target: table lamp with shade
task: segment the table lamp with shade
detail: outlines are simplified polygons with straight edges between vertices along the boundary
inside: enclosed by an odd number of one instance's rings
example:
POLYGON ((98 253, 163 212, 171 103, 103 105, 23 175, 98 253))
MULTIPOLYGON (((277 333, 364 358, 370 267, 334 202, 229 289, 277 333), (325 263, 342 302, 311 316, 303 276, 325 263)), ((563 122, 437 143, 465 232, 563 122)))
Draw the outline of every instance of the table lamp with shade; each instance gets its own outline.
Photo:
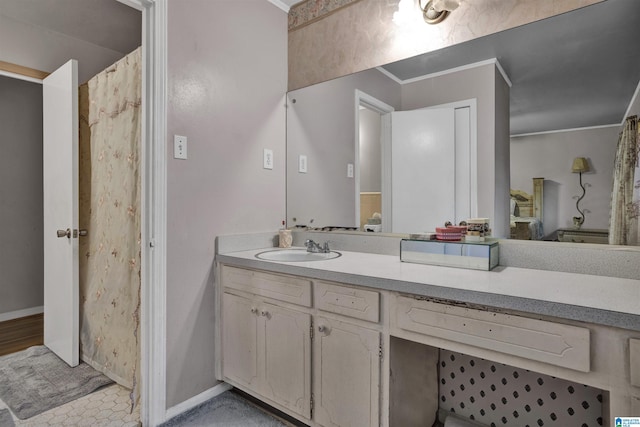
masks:
POLYGON ((582 173, 591 171, 589 165, 587 158, 583 157, 577 157, 573 160, 572 169, 572 173, 579 173, 579 182, 583 192, 581 196, 577 200, 576 207, 581 216, 577 217, 573 217, 574 228, 579 229, 584 222, 585 218, 584 212, 579 207, 580 201, 584 198, 586 193, 586 189, 582 182, 582 173))

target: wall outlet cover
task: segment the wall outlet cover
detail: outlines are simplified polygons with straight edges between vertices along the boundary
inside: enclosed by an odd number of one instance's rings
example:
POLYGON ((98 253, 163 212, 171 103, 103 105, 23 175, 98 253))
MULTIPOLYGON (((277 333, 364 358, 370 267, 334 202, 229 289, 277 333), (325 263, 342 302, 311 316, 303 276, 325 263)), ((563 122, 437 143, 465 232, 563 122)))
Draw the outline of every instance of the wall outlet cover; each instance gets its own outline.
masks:
POLYGON ((299 158, 299 173, 307 173, 308 169, 307 155, 300 155, 299 158))
POLYGON ((273 150, 269 149, 264 149, 263 154, 263 168, 266 169, 273 169, 274 160, 273 159, 273 150))
POLYGON ((174 159, 187 159, 187 136, 174 135, 174 159))

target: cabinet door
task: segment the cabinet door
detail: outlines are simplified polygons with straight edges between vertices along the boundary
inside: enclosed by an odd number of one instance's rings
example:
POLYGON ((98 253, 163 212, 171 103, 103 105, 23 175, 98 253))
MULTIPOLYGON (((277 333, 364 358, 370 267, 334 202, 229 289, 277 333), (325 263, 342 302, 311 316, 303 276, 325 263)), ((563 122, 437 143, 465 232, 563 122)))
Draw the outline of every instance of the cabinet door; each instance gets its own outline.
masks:
POLYGON ((339 321, 322 318, 317 318, 314 345, 314 418, 320 425, 345 427, 366 426, 378 426, 379 422, 380 336, 379 332, 339 321))
POLYGON ((260 313, 264 323, 259 323, 260 329, 264 328, 264 352, 259 353, 265 358, 259 365, 264 367, 264 384, 262 392, 264 396, 305 417, 310 419, 311 383, 311 341, 310 334, 311 318, 309 314, 283 308, 269 304, 262 304, 260 313))
POLYGON ((223 334, 222 367, 224 377, 255 390, 259 381, 257 329, 258 309, 255 303, 248 299, 225 293, 223 297, 223 334))

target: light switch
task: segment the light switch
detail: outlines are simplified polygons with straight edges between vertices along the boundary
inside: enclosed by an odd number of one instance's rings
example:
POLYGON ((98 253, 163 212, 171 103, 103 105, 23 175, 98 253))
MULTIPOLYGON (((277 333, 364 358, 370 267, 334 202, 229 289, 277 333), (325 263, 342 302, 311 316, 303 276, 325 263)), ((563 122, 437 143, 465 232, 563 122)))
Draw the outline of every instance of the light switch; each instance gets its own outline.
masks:
POLYGON ((263 154, 263 168, 266 169, 273 169, 273 150, 269 149, 264 149, 263 154))
POLYGON ((347 168, 347 177, 350 178, 354 178, 354 164, 350 163, 348 163, 347 168))
POLYGON ((299 158, 299 173, 307 173, 307 156, 305 155, 300 155, 299 158))
POLYGON ((174 135, 174 159, 187 159, 187 136, 174 135))

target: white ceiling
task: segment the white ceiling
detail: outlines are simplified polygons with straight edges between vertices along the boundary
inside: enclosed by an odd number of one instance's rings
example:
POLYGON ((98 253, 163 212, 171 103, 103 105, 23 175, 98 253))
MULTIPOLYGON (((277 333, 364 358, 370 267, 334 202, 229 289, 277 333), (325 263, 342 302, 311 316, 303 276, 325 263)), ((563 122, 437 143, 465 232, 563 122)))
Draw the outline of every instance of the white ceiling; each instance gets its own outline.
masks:
POLYGON ((127 6, 115 0, 0 0, 0 14, 17 21, 37 26, 125 54, 129 53, 141 44, 141 12, 127 6))

